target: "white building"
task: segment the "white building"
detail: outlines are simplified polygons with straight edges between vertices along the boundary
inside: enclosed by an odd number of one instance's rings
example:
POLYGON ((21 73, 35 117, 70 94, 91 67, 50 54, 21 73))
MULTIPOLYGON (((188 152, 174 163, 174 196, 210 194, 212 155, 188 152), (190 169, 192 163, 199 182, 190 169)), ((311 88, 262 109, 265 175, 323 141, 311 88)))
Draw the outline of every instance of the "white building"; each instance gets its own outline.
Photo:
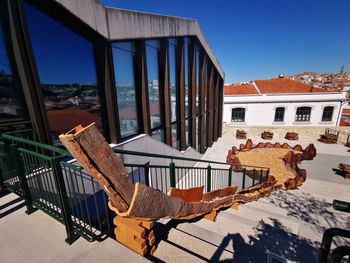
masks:
POLYGON ((346 97, 346 92, 325 91, 319 88, 312 88, 311 86, 285 78, 278 78, 269 80, 257 80, 251 83, 236 85, 226 85, 224 91, 223 122, 241 126, 245 125, 248 126, 339 126, 342 109, 345 103, 346 97))

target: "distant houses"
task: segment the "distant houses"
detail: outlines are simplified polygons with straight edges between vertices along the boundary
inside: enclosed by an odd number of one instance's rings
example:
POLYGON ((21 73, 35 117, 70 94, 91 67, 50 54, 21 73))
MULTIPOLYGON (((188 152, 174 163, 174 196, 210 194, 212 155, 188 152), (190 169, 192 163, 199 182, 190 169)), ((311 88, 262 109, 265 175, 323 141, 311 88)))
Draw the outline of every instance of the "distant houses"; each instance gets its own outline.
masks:
POLYGON ((256 80, 249 83, 239 84, 225 85, 224 90, 224 98, 223 123, 241 126, 339 126, 341 118, 342 110, 346 101, 346 92, 338 91, 331 89, 316 88, 304 83, 282 77, 266 80, 256 80))

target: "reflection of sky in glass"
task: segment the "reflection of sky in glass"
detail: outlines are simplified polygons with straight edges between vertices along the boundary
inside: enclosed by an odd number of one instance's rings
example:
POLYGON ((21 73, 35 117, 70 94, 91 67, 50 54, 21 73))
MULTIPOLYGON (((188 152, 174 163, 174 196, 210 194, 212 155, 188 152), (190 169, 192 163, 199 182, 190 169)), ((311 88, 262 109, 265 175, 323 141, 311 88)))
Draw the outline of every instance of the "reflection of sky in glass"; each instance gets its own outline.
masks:
POLYGON ((160 111, 159 95, 158 74, 158 57, 159 51, 156 47, 158 46, 158 41, 146 41, 146 55, 147 65, 148 87, 148 92, 149 102, 151 121, 151 129, 156 127, 161 126, 160 111))
POLYGON ((133 44, 130 42, 119 43, 113 44, 113 52, 114 72, 116 85, 117 97, 117 104, 119 112, 119 118, 121 135, 124 136, 135 134, 138 130, 137 111, 134 77, 133 50, 133 44))
POLYGON ((5 74, 11 74, 11 70, 10 67, 7 53, 5 43, 4 37, 4 33, 2 27, 1 20, 0 23, 0 71, 4 71, 5 74))
POLYGON ((46 84, 90 83, 96 83, 96 74, 92 44, 80 36, 54 20, 31 5, 25 2, 25 8, 28 26, 32 45, 40 77, 41 83, 46 84))
POLYGON ((189 86, 188 88, 189 63, 188 56, 189 56, 188 52, 189 46, 188 40, 189 39, 185 38, 184 47, 184 72, 185 90, 185 117, 187 118, 189 114, 188 101, 189 103, 189 86))
POLYGON ((169 41, 169 71, 170 85, 171 105, 171 111, 172 121, 176 121, 176 47, 172 44, 175 42, 169 41))

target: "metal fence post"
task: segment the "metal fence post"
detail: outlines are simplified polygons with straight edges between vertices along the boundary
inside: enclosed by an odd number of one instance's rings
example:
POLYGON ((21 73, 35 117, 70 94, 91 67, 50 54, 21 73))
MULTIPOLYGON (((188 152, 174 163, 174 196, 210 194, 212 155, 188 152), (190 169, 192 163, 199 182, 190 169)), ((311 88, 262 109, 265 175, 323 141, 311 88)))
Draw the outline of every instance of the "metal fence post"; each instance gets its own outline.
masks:
POLYGON ((255 185, 255 181, 256 171, 257 170, 253 169, 253 177, 252 186, 254 186, 255 185))
POLYGON ((170 186, 172 187, 176 187, 176 183, 175 170, 175 163, 172 161, 170 164, 170 186))
POLYGON ((260 185, 262 183, 263 173, 263 169, 261 169, 260 174, 260 180, 259 178, 260 181, 260 185))
POLYGON ((26 177, 24 168, 19 151, 18 152, 18 147, 16 144, 12 144, 8 147, 10 147, 10 151, 14 166, 16 171, 16 175, 17 175, 19 180, 20 186, 23 192, 23 197, 24 197, 27 210, 24 212, 29 215, 37 210, 37 209, 33 207, 33 200, 31 196, 28 184, 26 177))
POLYGON ((211 168, 210 163, 207 167, 207 192, 210 192, 211 190, 211 168))
POLYGON ((246 168, 243 168, 243 172, 242 185, 242 190, 245 189, 245 181, 246 177, 245 179, 246 175, 246 168))
POLYGON ((229 170, 228 181, 228 186, 231 186, 232 184, 232 168, 231 166, 229 170))
POLYGON ((145 185, 149 186, 149 163, 151 162, 148 162, 143 166, 144 168, 145 184, 145 185))
POLYGON ((79 238, 79 236, 75 233, 72 218, 71 219, 72 213, 69 205, 67 192, 65 186, 65 184, 61 167, 59 160, 55 157, 53 158, 52 159, 52 166, 54 178, 55 183, 58 191, 61 204, 62 213, 66 230, 67 236, 68 237, 64 240, 69 244, 71 244, 79 238))

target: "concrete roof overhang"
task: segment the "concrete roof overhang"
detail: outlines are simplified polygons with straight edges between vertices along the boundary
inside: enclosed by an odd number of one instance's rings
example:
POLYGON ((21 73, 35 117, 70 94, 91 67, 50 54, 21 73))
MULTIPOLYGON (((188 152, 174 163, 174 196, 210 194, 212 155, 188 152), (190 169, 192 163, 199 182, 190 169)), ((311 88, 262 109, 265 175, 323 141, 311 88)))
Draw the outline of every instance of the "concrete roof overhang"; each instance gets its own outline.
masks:
POLYGON ((198 22, 194 19, 183 18, 135 11, 106 7, 97 0, 53 0, 55 1, 98 33, 110 41, 114 41, 126 39, 149 38, 165 37, 188 36, 196 36, 221 76, 224 80, 224 72, 220 64, 199 26, 198 22))

